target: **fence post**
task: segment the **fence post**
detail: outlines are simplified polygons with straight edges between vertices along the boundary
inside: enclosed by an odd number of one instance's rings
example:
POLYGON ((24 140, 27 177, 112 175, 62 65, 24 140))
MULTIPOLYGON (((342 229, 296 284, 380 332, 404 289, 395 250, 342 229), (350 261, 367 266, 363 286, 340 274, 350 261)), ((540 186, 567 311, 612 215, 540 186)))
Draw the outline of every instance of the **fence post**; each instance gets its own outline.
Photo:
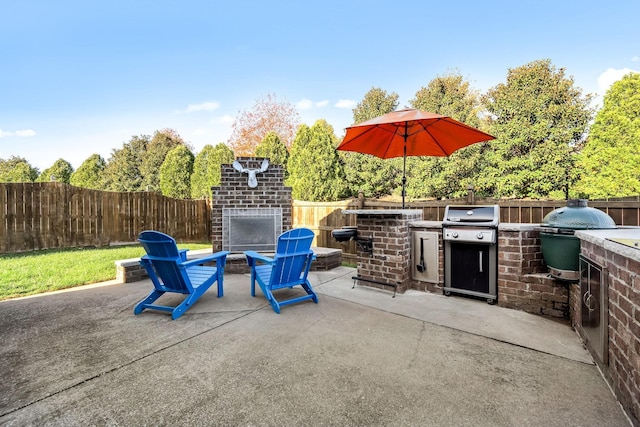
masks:
POLYGON ((471 205, 474 205, 475 203, 475 197, 474 188, 473 184, 469 184, 467 187, 468 192, 467 195, 467 203, 471 205))

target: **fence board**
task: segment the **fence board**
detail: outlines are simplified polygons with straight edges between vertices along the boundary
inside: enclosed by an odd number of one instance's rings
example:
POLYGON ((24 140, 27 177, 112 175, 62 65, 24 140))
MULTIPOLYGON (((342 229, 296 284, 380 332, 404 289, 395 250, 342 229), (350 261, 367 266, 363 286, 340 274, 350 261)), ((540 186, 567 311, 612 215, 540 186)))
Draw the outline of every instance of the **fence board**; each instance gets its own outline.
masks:
POLYGON ((0 253, 7 252, 7 244, 9 228, 7 222, 8 215, 7 211, 8 205, 7 187, 2 187, 0 190, 0 213, 2 221, 0 225, 0 253))

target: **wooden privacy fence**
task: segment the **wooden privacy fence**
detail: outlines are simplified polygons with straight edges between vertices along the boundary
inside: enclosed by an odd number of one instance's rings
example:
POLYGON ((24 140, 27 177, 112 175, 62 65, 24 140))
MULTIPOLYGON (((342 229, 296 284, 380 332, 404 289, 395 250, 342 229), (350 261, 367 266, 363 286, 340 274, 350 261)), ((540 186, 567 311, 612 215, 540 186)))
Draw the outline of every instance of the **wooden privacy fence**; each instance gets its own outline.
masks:
MULTIPOLYGON (((155 229, 171 235, 181 242, 211 242, 211 204, 205 200, 184 200, 167 198, 157 193, 145 192, 125 193, 91 190, 58 183, 0 183, 0 253, 28 251, 42 249, 114 245, 123 242, 135 242, 139 232, 146 229, 155 229)), ((315 246, 343 249, 345 259, 355 259, 356 249, 354 241, 343 244, 336 242, 331 235, 332 229, 357 225, 355 216, 341 213, 346 209, 401 209, 401 202, 370 199, 355 199, 336 202, 316 202, 294 201, 292 207, 293 227, 310 227, 316 234, 315 246)), ((406 205, 410 209, 422 209, 424 220, 442 221, 446 205, 453 204, 499 204, 502 223, 541 223, 545 215, 555 209, 566 205, 566 201, 502 199, 474 199, 472 194, 467 198, 448 200, 432 200, 411 202, 406 205)), ((589 206, 600 209, 610 215, 618 226, 640 226, 640 196, 622 199, 589 201, 589 206)))
POLYGON ((39 249, 102 246, 136 241, 138 233, 146 229, 155 229, 171 235, 183 242, 196 241, 205 242, 210 240, 211 220, 209 203, 205 200, 183 200, 167 198, 158 193, 146 192, 107 192, 76 187, 61 183, 48 182, 44 183, 0 183, 0 217, 3 222, 0 227, 0 253, 28 251, 39 249))

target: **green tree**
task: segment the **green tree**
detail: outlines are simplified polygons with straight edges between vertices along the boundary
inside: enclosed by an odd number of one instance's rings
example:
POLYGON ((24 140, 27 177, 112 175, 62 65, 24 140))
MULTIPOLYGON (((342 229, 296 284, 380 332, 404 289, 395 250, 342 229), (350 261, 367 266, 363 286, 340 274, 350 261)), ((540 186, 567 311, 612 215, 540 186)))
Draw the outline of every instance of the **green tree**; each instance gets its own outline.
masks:
POLYGON ((193 169, 193 173, 191 176, 191 198, 211 198, 212 194, 211 187, 219 185, 221 181, 221 165, 233 163, 234 157, 234 153, 225 143, 220 143, 214 147, 208 144, 201 150, 195 158, 193 169))
POLYGON ((98 154, 93 154, 82 163, 80 167, 71 174, 70 180, 70 184, 75 186, 93 189, 102 189, 102 179, 103 181, 102 173, 106 166, 106 161, 98 154))
POLYGON ((498 138, 488 144, 489 150, 483 155, 486 162, 477 181, 477 187, 484 193, 497 197, 527 197, 536 198, 547 197, 562 198, 576 178, 574 150, 582 144, 587 127, 593 113, 590 107, 591 95, 584 96, 580 88, 575 87, 573 78, 565 76, 565 69, 555 69, 549 60, 539 60, 508 71, 507 82, 491 88, 483 98, 483 103, 488 113, 489 133, 498 138))
POLYGON ((0 182, 5 182, 9 183, 12 182, 18 183, 19 182, 34 182, 38 177, 39 173, 38 169, 31 166, 27 160, 21 157, 13 156, 5 160, 0 157, 0 182))
POLYGON ((275 132, 269 132, 256 148, 255 155, 257 157, 264 157, 269 159, 271 164, 277 164, 283 166, 284 170, 286 171, 289 154, 287 148, 275 132))
MULTIPOLYGON (((357 196, 358 192, 362 191, 364 195, 371 197, 378 197, 389 194, 401 186, 402 170, 402 159, 381 159, 372 155, 341 151, 340 156, 344 164, 345 178, 349 196, 357 196)), ((371 88, 364 96, 363 100, 353 109, 354 125, 375 118, 390 112, 395 111, 398 106, 399 95, 395 92, 389 93, 379 88, 371 88)))
POLYGON ((575 188, 577 194, 594 198, 621 197, 640 194, 640 73, 629 73, 620 80, 614 83, 604 96, 604 105, 597 113, 587 141, 579 157, 579 164, 582 172, 582 176, 575 188))
POLYGON ((186 145, 183 140, 173 129, 164 129, 156 132, 146 146, 141 158, 141 162, 139 167, 142 180, 140 190, 153 191, 160 191, 159 172, 160 168, 163 163, 168 152, 178 145, 186 145))
POLYGON ((344 174, 339 157, 335 149, 337 141, 333 128, 324 120, 319 120, 310 128, 306 125, 301 125, 294 141, 288 163, 289 177, 286 183, 292 187, 292 194, 295 199, 311 201, 330 201, 339 199, 345 195, 344 174))
MULTIPOLYGON (((484 144, 475 144, 454 152, 450 157, 412 157, 407 160, 407 193, 409 197, 420 198, 433 197, 437 198, 450 197, 458 197, 466 194, 466 189, 468 185, 473 183, 481 169, 482 156, 485 149, 484 144)), ((478 117, 479 103, 479 96, 463 78, 460 74, 453 73, 437 77, 426 86, 417 91, 415 98, 409 101, 413 108, 448 116, 476 128, 480 127, 480 121, 478 117)))
POLYGON ((160 183, 160 187, 162 194, 168 197, 183 199, 189 198, 191 194, 191 187, 190 180, 193 170, 194 156, 190 149, 184 145, 178 145, 167 153, 166 157, 160 168, 159 175, 160 183))
POLYGON ((140 172, 140 166, 142 162, 142 158, 150 139, 146 134, 139 136, 133 136, 128 143, 123 144, 122 148, 112 150, 111 155, 103 172, 103 176, 102 187, 107 190, 123 192, 138 191, 142 185, 142 176, 140 172))
POLYGON ((71 164, 67 161, 61 158, 56 160, 52 166, 44 170, 37 179, 37 182, 51 182, 49 181, 61 182, 69 184, 71 174, 73 173, 73 168, 71 164))

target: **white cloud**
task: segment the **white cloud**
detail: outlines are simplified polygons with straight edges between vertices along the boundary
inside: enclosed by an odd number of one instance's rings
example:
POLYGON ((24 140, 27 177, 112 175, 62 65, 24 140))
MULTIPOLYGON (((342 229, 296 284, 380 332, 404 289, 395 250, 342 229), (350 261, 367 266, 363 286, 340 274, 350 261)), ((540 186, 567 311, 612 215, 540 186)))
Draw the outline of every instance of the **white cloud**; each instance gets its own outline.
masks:
POLYGON ((638 56, 633 56, 631 59, 632 62, 636 62, 640 61, 640 57, 638 56))
POLYGON ((324 100, 316 102, 314 102, 306 98, 301 100, 296 103, 296 107, 300 110, 307 110, 311 109, 315 107, 320 108, 325 107, 329 104, 329 100, 324 100))
POLYGON ((232 123, 236 119, 235 118, 229 115, 224 115, 217 117, 213 118, 210 122, 216 124, 221 124, 219 123, 225 124, 232 123))
POLYGON ((30 129, 13 131, 14 132, 8 131, 4 131, 0 128, 0 138, 5 137, 10 137, 14 136, 21 137, 29 137, 37 135, 36 132, 30 129))
POLYGON ((628 68, 619 69, 609 68, 598 77, 599 94, 604 95, 611 85, 620 79, 627 74, 633 72, 639 72, 628 68))
POLYGON ((176 114, 189 113, 204 111, 214 111, 220 107, 220 103, 213 101, 205 102, 198 104, 189 104, 186 109, 182 110, 176 110, 175 112, 176 114))
POLYGON ((354 108, 357 104, 358 103, 354 100, 346 99, 340 99, 335 105, 336 108, 342 108, 347 109, 354 108))
POLYGON ((300 109, 301 110, 307 110, 312 108, 313 107, 313 103, 311 100, 307 99, 302 99, 295 104, 296 108, 300 109))

